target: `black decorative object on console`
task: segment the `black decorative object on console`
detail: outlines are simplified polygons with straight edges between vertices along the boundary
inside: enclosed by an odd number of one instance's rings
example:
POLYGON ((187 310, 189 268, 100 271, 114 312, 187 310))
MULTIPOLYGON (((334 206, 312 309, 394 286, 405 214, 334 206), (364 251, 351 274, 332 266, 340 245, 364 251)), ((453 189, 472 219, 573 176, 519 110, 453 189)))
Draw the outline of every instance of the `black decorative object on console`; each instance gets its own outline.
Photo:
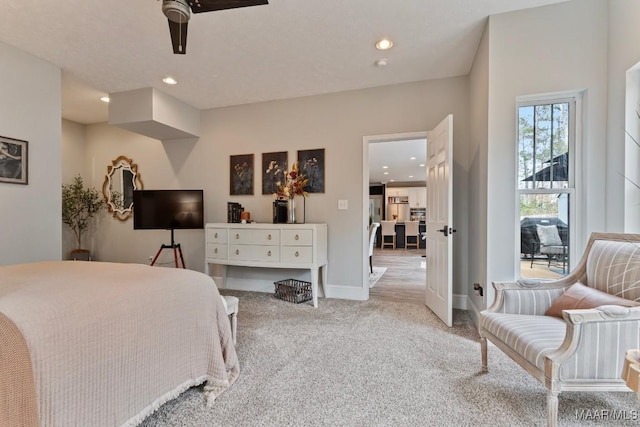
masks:
POLYGON ((273 224, 282 223, 287 223, 287 208, 288 204, 287 200, 282 200, 278 199, 273 202, 273 224))

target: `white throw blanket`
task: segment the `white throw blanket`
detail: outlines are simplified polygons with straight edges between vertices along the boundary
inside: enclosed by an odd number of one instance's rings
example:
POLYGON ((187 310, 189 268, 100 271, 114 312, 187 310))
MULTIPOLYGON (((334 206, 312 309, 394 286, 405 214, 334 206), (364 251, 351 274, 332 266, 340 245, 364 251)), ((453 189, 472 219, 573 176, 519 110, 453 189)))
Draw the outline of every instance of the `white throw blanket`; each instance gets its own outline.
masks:
MULTIPOLYGON (((43 426, 58 425, 101 426, 136 425, 161 405, 190 387, 205 382, 210 401, 231 385, 238 376, 239 368, 226 312, 213 279, 203 274, 189 270, 152 267, 146 265, 91 262, 58 261, 34 263, 0 267, 0 314, 0 322, 13 323, 21 333, 27 345, 35 386, 35 396, 29 396, 28 389, 14 400, 17 407, 29 408, 29 399, 36 398, 39 422, 43 426)), ((16 381, 16 375, 0 367, 0 381, 16 381)), ((16 414, 6 414, 0 406, 0 425, 15 419, 16 414)), ((8 340, 1 331, 11 329, 0 324, 0 346, 7 345, 8 340)))

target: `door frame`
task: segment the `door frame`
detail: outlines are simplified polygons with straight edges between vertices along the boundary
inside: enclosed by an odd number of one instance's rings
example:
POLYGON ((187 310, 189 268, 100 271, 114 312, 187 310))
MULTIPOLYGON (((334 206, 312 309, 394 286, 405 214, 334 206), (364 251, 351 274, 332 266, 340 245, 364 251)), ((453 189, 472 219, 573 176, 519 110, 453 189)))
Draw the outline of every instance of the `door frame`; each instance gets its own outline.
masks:
POLYGON ((369 243, 368 231, 369 227, 369 214, 368 210, 369 204, 369 144, 374 143, 397 141, 416 139, 425 139, 426 141, 429 131, 423 131, 409 132, 393 134, 371 135, 363 137, 363 178, 362 191, 363 197, 362 204, 363 208, 362 215, 362 251, 363 255, 362 260, 362 282, 361 297, 364 301, 369 299, 369 257, 368 253, 369 243))

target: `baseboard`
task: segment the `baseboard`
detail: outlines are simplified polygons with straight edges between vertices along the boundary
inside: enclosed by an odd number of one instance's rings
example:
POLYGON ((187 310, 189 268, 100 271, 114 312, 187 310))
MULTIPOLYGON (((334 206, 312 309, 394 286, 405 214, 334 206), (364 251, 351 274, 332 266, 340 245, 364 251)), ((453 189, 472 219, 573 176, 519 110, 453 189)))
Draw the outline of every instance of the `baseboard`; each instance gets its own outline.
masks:
POLYGON ((327 284, 325 288, 325 293, 327 298, 332 298, 341 299, 362 301, 366 300, 365 294, 365 290, 361 287, 357 287, 339 286, 327 284))
POLYGON ((469 309, 466 311, 468 311, 475 326, 477 327, 479 326, 480 318, 480 313, 482 310, 477 307, 473 302, 471 299, 467 298, 468 302, 469 309))
POLYGON ((452 305, 454 309, 468 310, 467 309, 467 304, 468 298, 466 295, 454 294, 452 296, 452 305))
MULTIPOLYGON (((246 291, 274 293, 273 282, 268 281, 243 278, 242 280, 227 277, 227 283, 224 282, 222 277, 213 276, 213 278, 220 289, 226 289, 246 291)), ((321 298, 332 298, 350 300, 363 301, 367 299, 363 288, 359 287, 340 286, 327 284, 324 289, 320 283, 318 295, 321 298)), ((459 294, 454 294, 452 297, 452 305, 454 309, 466 310, 470 312, 474 324, 478 324, 480 310, 477 309, 471 300, 467 295, 459 294)))

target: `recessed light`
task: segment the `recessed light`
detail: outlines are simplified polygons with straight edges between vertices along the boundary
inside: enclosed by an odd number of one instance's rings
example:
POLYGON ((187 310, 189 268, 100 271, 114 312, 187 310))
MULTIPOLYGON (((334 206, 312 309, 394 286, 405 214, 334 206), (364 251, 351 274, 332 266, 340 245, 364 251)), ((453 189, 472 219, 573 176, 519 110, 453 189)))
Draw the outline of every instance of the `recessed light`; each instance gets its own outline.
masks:
POLYGON ((382 39, 375 44, 375 47, 379 50, 386 50, 390 49, 393 45, 393 42, 390 40, 385 38, 383 39, 382 39))
POLYGON ((409 178, 413 178, 415 176, 411 175, 410 174, 409 178))
POLYGON ((383 67, 387 65, 388 63, 386 59, 382 58, 375 61, 375 65, 379 67, 383 67))
POLYGON ((384 172, 384 175, 388 175, 390 173, 388 172, 384 172))
POLYGON ((170 76, 166 76, 168 77, 165 77, 161 80, 166 84, 171 85, 175 85, 179 82, 177 80, 170 76))
POLYGON ((415 157, 410 157, 410 160, 414 160, 417 158, 415 157))
POLYGON ((395 180, 396 179, 391 179, 390 182, 394 182, 395 180))
POLYGON ((384 169, 388 169, 390 167, 386 166, 381 167, 384 169))
POLYGON ((424 164, 420 164, 419 167, 423 167, 426 165, 424 164))
POLYGON ((109 103, 110 101, 110 100, 109 96, 103 96, 99 98, 102 102, 109 103))

